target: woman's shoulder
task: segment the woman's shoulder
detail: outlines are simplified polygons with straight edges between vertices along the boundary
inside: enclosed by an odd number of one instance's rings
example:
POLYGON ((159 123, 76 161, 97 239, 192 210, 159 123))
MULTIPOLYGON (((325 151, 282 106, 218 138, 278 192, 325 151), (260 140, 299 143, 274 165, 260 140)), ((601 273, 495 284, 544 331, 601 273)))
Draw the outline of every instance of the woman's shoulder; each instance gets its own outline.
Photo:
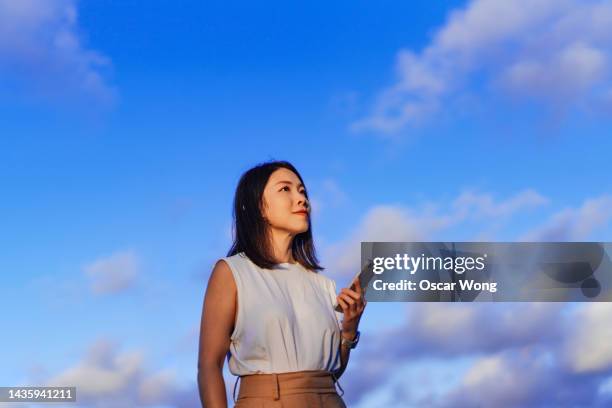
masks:
POLYGON ((226 256, 225 258, 220 258, 228 264, 234 273, 246 274, 250 275, 252 274, 256 274, 260 272, 260 268, 254 263, 251 260, 244 252, 240 252, 235 254, 226 256))
POLYGON ((233 265, 243 264, 249 262, 249 258, 243 253, 245 252, 240 252, 235 254, 226 256, 227 257, 220 258, 220 260, 223 260, 230 264, 230 266, 233 265))

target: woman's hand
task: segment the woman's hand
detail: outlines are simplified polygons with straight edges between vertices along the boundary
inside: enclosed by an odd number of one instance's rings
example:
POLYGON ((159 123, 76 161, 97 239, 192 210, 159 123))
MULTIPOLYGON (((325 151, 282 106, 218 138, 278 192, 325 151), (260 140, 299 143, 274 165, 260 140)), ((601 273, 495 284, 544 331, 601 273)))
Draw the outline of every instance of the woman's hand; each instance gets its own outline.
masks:
POLYGON ((360 319, 367 303, 362 295, 362 290, 358 276, 352 283, 356 290, 353 290, 349 288, 342 288, 340 293, 337 297, 338 304, 341 306, 344 317, 342 323, 342 328, 343 336, 349 340, 351 340, 355 337, 360 319))

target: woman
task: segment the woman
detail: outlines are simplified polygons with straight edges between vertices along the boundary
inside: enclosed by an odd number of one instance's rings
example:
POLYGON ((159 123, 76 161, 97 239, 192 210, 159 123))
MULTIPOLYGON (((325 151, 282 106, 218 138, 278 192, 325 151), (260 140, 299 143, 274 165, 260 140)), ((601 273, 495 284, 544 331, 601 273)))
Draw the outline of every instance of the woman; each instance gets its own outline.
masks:
POLYGON ((350 351, 358 341, 358 325, 366 303, 358 286, 353 290, 345 287, 337 296, 334 281, 316 272, 323 269, 318 263, 313 245, 308 196, 302 178, 289 162, 275 161, 258 165, 244 173, 239 181, 234 200, 234 243, 227 256, 216 263, 210 277, 205 295, 201 325, 198 362, 198 383, 202 405, 208 408, 226 407, 226 391, 222 371, 226 354, 231 373, 240 377, 240 390, 235 408, 259 407, 346 407, 334 384, 347 367, 350 351), (340 325, 334 307, 342 307, 343 319, 340 325))

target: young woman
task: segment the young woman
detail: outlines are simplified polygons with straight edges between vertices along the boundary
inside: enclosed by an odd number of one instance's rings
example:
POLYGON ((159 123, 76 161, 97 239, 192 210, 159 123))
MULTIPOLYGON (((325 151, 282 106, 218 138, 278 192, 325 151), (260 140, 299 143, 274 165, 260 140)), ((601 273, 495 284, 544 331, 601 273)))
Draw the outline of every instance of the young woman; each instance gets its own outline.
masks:
POLYGON ((243 174, 238 184, 234 200, 234 243, 227 256, 217 261, 209 279, 203 306, 198 357, 198 383, 201 402, 207 408, 227 407, 226 391, 222 373, 224 360, 227 355, 230 372, 240 378, 239 393, 235 406, 240 408, 303 407, 346 407, 335 387, 336 382, 346 368, 351 348, 355 347, 359 337, 358 325, 366 304, 358 284, 355 291, 344 287, 337 296, 335 281, 317 272, 323 269, 318 263, 313 243, 308 195, 300 174, 289 162, 275 161, 258 165, 243 174), (342 323, 334 310, 338 304, 342 310, 342 323))

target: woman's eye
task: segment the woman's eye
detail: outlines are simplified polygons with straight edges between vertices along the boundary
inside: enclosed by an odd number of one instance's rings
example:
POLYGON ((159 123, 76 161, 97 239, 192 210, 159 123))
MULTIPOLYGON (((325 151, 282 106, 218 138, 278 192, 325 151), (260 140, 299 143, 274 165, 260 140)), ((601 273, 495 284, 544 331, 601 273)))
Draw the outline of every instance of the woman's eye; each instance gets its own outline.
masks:
MULTIPOLYGON (((280 191, 290 191, 290 188, 287 186, 283 186, 285 187, 282 187, 280 191)), ((306 190, 303 190, 298 193, 302 194, 306 195, 306 190)))

